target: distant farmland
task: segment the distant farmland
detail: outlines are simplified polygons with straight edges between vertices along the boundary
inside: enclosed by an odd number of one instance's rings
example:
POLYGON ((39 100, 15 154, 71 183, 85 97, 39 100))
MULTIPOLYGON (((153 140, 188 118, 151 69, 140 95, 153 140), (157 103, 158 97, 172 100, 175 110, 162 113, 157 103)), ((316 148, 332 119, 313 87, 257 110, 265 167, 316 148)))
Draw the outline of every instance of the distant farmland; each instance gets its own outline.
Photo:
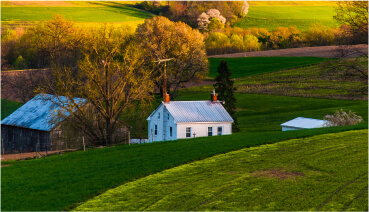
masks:
POLYGON ((130 25, 135 26, 141 23, 146 19, 153 17, 153 14, 130 7, 123 3, 113 2, 71 2, 72 3, 62 2, 58 5, 48 4, 45 5, 39 4, 26 3, 26 5, 5 3, 2 2, 2 14, 1 19, 3 27, 25 27, 36 23, 43 20, 49 20, 56 14, 62 15, 67 19, 77 22, 77 25, 93 26, 99 23, 109 22, 114 25, 130 25))
POLYGON ((294 26, 298 29, 303 31, 308 29, 311 25, 320 23, 326 26, 333 27, 339 27, 339 24, 333 19, 334 13, 334 6, 277 6, 279 5, 271 6, 254 6, 250 5, 249 12, 246 17, 238 21, 235 25, 236 27, 245 28, 255 27, 260 28, 265 28, 269 30, 273 30, 279 27, 285 27, 294 26))

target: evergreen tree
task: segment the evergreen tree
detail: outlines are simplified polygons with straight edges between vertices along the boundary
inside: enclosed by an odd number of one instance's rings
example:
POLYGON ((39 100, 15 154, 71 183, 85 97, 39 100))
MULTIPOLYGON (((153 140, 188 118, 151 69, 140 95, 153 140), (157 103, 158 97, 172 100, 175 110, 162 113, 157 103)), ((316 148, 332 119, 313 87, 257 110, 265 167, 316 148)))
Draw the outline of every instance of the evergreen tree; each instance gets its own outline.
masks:
POLYGON ((217 71, 218 71, 218 75, 216 78, 216 83, 213 85, 220 101, 225 101, 224 107, 234 120, 232 127, 233 132, 238 132, 239 128, 237 118, 235 115, 236 105, 236 99, 234 96, 234 91, 235 93, 236 89, 234 86, 234 81, 230 78, 231 76, 230 70, 228 68, 227 61, 222 60, 219 65, 217 71))

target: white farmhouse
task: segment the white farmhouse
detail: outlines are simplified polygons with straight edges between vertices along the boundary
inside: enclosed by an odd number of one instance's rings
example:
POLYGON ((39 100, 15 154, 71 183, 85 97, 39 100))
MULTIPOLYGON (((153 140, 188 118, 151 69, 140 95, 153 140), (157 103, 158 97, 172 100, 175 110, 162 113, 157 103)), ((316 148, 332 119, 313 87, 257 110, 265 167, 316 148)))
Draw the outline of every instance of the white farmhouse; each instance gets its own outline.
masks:
POLYGON ((156 141, 163 141, 206 136, 211 136, 232 134, 232 126, 233 120, 232 118, 225 109, 220 101, 217 101, 217 96, 214 91, 210 101, 169 101, 169 96, 167 93, 163 102, 155 109, 147 119, 148 123, 148 134, 149 142, 156 141))
POLYGON ((329 122, 330 121, 316 119, 300 117, 298 117, 294 119, 289 121, 282 124, 281 123, 282 129, 282 131, 296 130, 303 129, 307 129, 325 127, 329 122))

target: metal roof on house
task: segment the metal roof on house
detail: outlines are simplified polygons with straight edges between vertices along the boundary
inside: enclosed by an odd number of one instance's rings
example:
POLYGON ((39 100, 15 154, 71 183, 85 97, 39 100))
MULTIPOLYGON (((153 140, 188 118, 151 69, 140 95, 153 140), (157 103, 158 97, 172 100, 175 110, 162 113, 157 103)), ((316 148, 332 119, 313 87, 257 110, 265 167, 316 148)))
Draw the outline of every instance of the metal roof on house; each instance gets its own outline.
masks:
POLYGON ((298 117, 294 119, 289 121, 282 124, 280 125, 283 127, 290 127, 306 129, 322 127, 329 122, 325 120, 314 119, 310 118, 298 117))
MULTIPOLYGON (((66 104, 69 102, 67 98, 63 96, 59 96, 59 97, 47 94, 39 94, 19 108, 14 112, 3 120, 2 119, 1 124, 27 128, 44 131, 48 131, 52 130, 57 123, 50 123, 56 113, 61 109, 59 105, 66 104)), ((87 101, 84 99, 78 98, 74 98, 74 101, 78 104, 82 104, 87 101)), ((67 111, 64 115, 68 116, 70 115, 67 111)))
POLYGON ((220 102, 204 101, 171 101, 167 103, 162 103, 172 116, 177 123, 182 122, 233 122, 232 118, 225 109, 220 102))

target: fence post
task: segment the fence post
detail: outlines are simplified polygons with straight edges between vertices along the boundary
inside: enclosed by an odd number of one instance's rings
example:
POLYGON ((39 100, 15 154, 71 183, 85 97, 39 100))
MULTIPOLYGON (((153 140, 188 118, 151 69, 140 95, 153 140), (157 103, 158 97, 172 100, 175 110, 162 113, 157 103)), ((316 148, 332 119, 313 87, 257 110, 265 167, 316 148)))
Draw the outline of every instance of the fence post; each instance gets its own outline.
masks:
POLYGON ((36 144, 36 161, 38 157, 37 152, 38 154, 38 141, 36 144))
POLYGON ((83 137, 83 142, 84 152, 85 150, 85 144, 84 135, 83 137))
POLYGON ((5 153, 3 141, 3 137, 2 140, 2 145, 1 143, 2 147, 2 153, 4 156, 5 153))

